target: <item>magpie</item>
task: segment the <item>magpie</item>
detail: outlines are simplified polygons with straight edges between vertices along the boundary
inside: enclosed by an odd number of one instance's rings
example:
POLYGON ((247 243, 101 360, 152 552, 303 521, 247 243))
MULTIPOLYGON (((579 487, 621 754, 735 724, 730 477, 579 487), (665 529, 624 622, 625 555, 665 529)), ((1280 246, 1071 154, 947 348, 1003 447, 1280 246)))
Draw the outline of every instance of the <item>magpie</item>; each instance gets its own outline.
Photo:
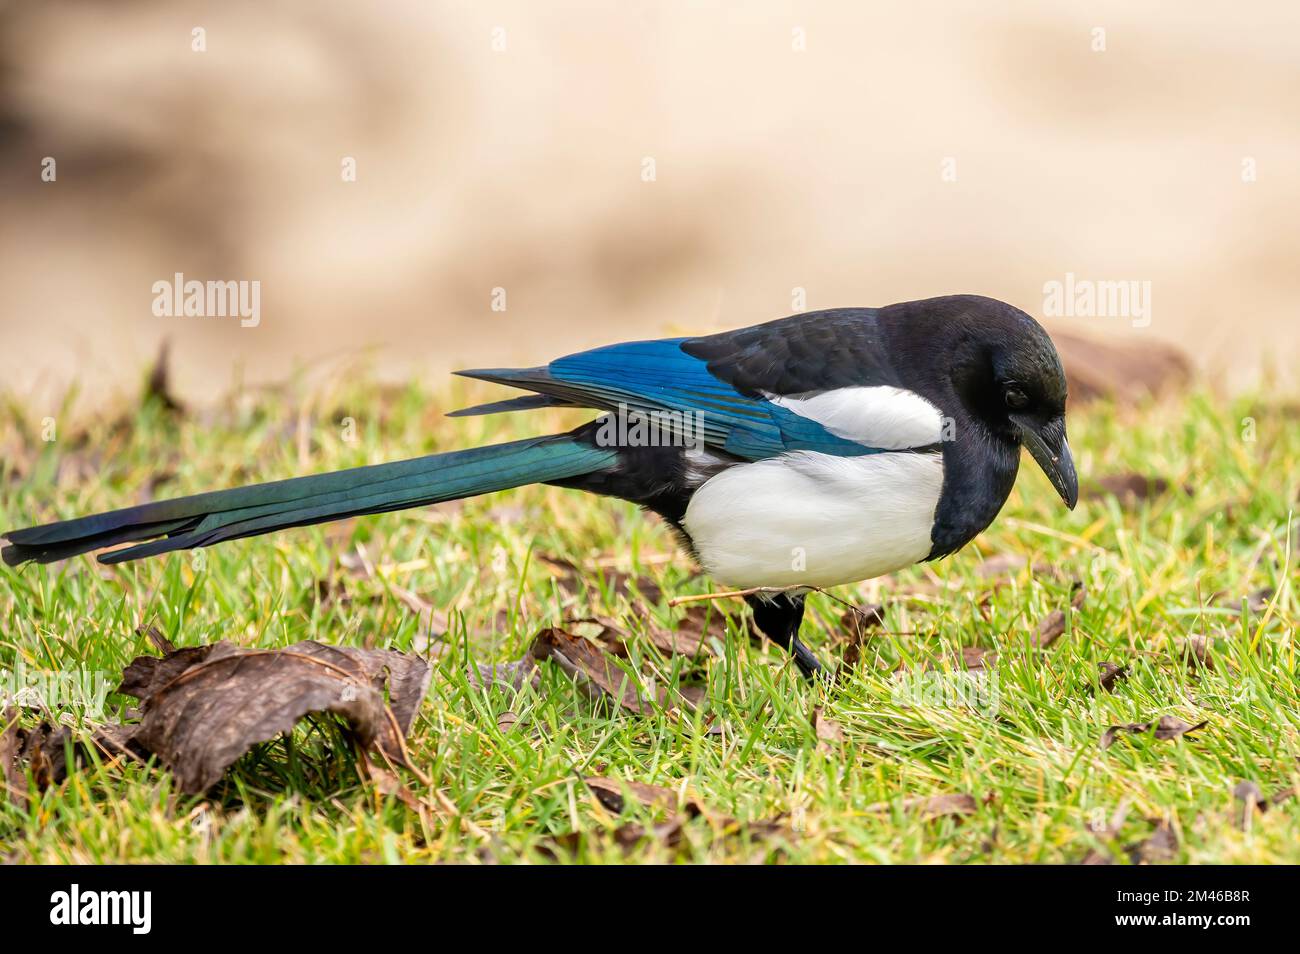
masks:
POLYGON ((819 310, 707 336, 628 342, 573 354, 539 367, 459 371, 530 394, 454 412, 455 416, 579 406, 605 413, 571 432, 167 500, 9 532, 5 563, 48 562, 111 546, 98 560, 106 565, 316 523, 439 503, 537 482, 628 500, 662 516, 711 578, 745 591, 758 629, 789 652, 806 677, 822 667, 798 636, 808 591, 868 579, 953 553, 990 525, 1011 492, 1024 446, 1071 510, 1077 502, 1077 479, 1065 428, 1066 378, 1050 337, 1029 314, 992 298, 961 294, 871 308, 819 310))

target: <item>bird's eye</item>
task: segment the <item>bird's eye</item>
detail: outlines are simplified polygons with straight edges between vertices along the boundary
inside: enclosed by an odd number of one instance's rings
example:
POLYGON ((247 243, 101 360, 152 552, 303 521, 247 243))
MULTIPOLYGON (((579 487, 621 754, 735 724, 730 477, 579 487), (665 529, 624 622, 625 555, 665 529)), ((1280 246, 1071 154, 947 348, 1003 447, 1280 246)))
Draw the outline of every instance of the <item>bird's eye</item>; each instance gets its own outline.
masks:
POLYGON ((1028 406, 1029 399, 1025 392, 1017 388, 1008 388, 1005 392, 1004 398, 1008 407, 1014 410, 1021 410, 1028 406))

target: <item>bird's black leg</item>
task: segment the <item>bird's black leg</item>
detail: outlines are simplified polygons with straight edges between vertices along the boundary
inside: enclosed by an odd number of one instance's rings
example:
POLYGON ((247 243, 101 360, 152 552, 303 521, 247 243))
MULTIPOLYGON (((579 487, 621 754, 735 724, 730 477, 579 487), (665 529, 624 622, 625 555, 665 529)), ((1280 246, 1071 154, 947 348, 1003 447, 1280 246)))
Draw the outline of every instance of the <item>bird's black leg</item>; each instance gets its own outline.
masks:
POLYGON ((797 638, 805 609, 805 596, 785 593, 779 593, 774 595, 752 595, 745 597, 754 615, 755 624, 764 635, 790 652, 803 675, 809 679, 825 671, 809 648, 797 638))

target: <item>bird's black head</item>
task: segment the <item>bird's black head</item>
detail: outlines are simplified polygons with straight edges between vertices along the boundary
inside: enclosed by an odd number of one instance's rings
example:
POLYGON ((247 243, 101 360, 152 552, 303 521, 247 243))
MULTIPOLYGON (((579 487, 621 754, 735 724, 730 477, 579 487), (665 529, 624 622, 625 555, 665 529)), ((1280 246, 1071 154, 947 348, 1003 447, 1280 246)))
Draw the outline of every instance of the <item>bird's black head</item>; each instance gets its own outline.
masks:
POLYGON ((1015 447, 1023 445, 1043 470, 1067 506, 1073 509, 1078 499, 1077 477, 1066 437, 1065 410, 1067 391, 1065 375, 1057 352, 1045 330, 1029 315, 1001 301, 977 296, 955 296, 912 303, 914 327, 926 328, 931 355, 942 355, 931 367, 931 374, 941 380, 946 399, 959 403, 958 428, 963 420, 983 430, 988 437, 1015 447))

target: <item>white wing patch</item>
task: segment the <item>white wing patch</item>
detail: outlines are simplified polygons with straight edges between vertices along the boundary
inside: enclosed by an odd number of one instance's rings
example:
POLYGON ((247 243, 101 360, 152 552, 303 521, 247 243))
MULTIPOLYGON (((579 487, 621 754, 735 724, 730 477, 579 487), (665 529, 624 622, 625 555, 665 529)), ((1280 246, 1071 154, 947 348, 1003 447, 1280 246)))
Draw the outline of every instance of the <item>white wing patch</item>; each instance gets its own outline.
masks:
POLYGON ((809 452, 799 452, 732 467, 710 478, 691 498, 683 522, 702 564, 711 576, 729 586, 831 586, 876 577, 924 559, 932 549, 931 530, 943 482, 942 453, 887 453, 840 457, 809 452))
POLYGON ((835 436, 884 450, 899 450, 936 444, 942 439, 943 417, 936 406, 916 393, 891 386, 847 387, 799 397, 767 395, 768 400, 800 416, 817 422, 835 436))

